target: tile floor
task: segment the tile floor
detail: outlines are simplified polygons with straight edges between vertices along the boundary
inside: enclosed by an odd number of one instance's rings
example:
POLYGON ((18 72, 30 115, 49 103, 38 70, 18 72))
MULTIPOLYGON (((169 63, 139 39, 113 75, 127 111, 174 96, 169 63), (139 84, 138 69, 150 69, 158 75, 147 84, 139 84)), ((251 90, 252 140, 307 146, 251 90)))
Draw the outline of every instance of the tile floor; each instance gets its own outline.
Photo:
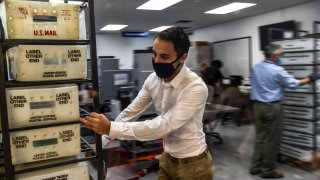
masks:
MULTIPOLYGON (((248 173, 248 169, 252 153, 253 153, 253 146, 255 129, 253 125, 248 125, 236 126, 234 122, 229 122, 224 125, 219 125, 217 128, 217 132, 219 132, 224 140, 224 144, 219 144, 215 143, 212 139, 208 138, 208 143, 213 153, 215 167, 216 169, 215 173, 214 180, 258 180, 263 179, 258 176, 253 176, 248 173)), ((130 168, 128 165, 123 165, 115 167, 108 168, 107 179, 109 180, 132 179, 151 180, 156 179, 157 175, 156 172, 149 172, 142 177, 134 176, 134 172, 130 168)), ((284 173, 285 177, 283 180, 320 180, 320 170, 313 172, 308 172, 304 170, 283 164, 278 164, 278 170, 284 173)))

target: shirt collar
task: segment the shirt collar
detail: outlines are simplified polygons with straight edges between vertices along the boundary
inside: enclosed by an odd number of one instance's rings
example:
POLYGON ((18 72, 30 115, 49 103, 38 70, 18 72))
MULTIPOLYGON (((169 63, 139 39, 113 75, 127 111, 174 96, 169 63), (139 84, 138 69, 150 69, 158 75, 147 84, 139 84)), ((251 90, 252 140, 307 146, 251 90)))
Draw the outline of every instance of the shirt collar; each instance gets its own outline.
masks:
POLYGON ((265 59, 264 62, 269 63, 275 64, 275 62, 271 60, 267 59, 265 59))
POLYGON ((169 82, 167 82, 176 89, 182 82, 186 73, 187 73, 187 69, 184 63, 180 71, 176 76, 176 77, 169 82))

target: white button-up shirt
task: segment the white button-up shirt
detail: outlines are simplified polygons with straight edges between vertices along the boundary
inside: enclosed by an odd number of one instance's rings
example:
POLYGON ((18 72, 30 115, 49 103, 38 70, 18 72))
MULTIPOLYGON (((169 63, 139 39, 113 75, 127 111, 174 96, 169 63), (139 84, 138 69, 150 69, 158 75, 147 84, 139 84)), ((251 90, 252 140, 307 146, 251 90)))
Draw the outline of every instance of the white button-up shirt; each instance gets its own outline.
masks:
POLYGON ((111 138, 116 138, 122 140, 136 140, 145 141, 159 139, 163 138, 164 151, 175 157, 180 158, 190 157, 198 155, 206 149, 205 135, 203 131, 203 126, 202 122, 206 99, 207 99, 208 93, 207 87, 201 78, 184 65, 181 70, 171 82, 165 82, 154 73, 153 73, 148 77, 139 93, 132 103, 125 109, 120 114, 115 121, 112 121, 109 136, 111 138), (140 116, 153 102, 158 116, 153 119, 149 120, 135 122, 140 116))

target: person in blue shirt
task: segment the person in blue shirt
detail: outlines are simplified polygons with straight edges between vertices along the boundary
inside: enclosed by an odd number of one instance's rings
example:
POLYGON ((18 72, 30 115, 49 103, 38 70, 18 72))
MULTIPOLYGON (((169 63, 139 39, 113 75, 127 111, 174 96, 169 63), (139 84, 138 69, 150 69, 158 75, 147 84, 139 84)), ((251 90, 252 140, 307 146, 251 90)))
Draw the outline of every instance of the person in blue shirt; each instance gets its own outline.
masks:
POLYGON ((282 117, 282 108, 280 102, 282 100, 284 88, 295 89, 299 88, 299 86, 313 82, 318 79, 318 74, 312 74, 305 78, 298 80, 288 73, 281 65, 281 58, 283 51, 280 45, 272 43, 265 47, 264 52, 266 59, 253 68, 252 77, 252 87, 251 98, 254 102, 254 115, 256 123, 256 138, 253 157, 251 162, 250 173, 254 175, 259 173, 262 178, 281 178, 285 176, 282 173, 275 171, 276 160, 280 145, 282 134, 282 126, 283 122, 282 117))

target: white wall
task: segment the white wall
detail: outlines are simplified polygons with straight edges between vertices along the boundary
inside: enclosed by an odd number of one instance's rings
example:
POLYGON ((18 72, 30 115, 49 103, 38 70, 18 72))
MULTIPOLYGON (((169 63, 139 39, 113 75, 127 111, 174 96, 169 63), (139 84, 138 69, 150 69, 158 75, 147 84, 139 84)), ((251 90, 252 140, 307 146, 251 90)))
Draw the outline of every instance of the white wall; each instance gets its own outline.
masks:
POLYGON ((154 37, 152 34, 151 36, 146 38, 144 37, 128 37, 124 38, 119 34, 98 34, 96 35, 97 47, 97 55, 100 56, 114 56, 119 59, 120 59, 119 63, 120 67, 118 68, 123 69, 132 69, 133 67, 133 50, 136 50, 145 49, 148 47, 152 46, 154 37))
MULTIPOLYGON (((195 31, 193 35, 190 37, 191 41, 207 41, 212 42, 229 39, 248 36, 252 36, 252 63, 253 65, 261 61, 263 58, 262 54, 259 49, 260 47, 258 27, 259 26, 276 23, 289 20, 295 20, 301 23, 300 29, 312 32, 312 21, 320 21, 320 0, 316 0, 311 2, 287 8, 238 20, 201 29, 195 31)), ((97 52, 98 56, 103 56, 110 55, 120 59, 120 68, 125 69, 132 68, 133 64, 133 50, 141 49, 145 49, 153 44, 154 35, 147 38, 124 38, 119 34, 97 34, 97 52)), ((215 19, 219 15, 213 15, 215 19)))
MULTIPOLYGON (((213 42, 223 40, 236 38, 248 36, 252 36, 252 63, 253 65, 259 62, 264 58, 260 50, 260 46, 258 26, 276 23, 284 21, 292 20, 296 20, 297 22, 301 22, 300 29, 305 30, 312 32, 312 27, 313 21, 320 21, 320 0, 316 0, 308 3, 303 4, 279 10, 246 18, 238 20, 201 29, 195 31, 191 38, 192 41, 206 41, 213 42)), ((213 15, 215 19, 219 15, 213 15)))

